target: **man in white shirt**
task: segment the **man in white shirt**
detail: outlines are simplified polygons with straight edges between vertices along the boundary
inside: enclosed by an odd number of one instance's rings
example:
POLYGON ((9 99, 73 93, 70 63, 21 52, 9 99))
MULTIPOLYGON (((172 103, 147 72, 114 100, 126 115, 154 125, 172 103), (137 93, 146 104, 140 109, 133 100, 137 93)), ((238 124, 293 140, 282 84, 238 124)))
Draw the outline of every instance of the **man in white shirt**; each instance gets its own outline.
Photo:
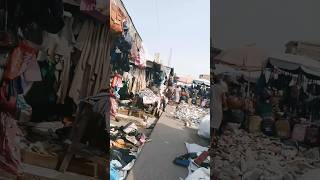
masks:
POLYGON ((226 94, 228 91, 228 87, 226 83, 223 80, 222 76, 218 76, 215 84, 213 84, 211 91, 211 97, 212 105, 210 113, 211 111, 211 119, 210 123, 212 135, 212 140, 213 142, 217 134, 217 132, 220 128, 223 118, 223 105, 226 105, 226 94))

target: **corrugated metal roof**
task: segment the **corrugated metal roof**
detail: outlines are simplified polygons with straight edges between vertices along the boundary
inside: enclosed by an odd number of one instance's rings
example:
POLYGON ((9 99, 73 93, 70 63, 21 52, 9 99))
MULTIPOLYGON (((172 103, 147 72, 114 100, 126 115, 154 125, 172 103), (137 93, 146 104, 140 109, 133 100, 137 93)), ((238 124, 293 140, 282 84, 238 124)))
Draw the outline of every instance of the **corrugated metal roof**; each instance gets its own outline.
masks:
POLYGON ((114 0, 118 2, 119 2, 121 6, 120 8, 125 12, 127 17, 129 18, 130 24, 134 28, 135 32, 138 36, 141 44, 142 40, 142 39, 138 31, 137 30, 137 29, 134 24, 132 19, 127 10, 123 2, 121 1, 123 0, 114 0))

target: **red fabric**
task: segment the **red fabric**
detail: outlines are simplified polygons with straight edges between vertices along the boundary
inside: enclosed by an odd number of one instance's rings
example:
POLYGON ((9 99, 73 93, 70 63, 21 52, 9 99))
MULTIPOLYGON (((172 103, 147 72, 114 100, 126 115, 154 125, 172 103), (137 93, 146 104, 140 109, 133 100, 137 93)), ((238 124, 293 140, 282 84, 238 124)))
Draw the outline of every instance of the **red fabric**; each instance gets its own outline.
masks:
POLYGON ((0 167, 12 174, 20 174, 22 169, 21 164, 21 159, 19 143, 19 136, 21 132, 16 122, 16 120, 12 119, 8 114, 4 113, 0 113, 0 167))
POLYGON ((21 42, 18 47, 14 49, 9 58, 8 61, 4 74, 4 79, 8 80, 12 80, 19 76, 23 73, 27 71, 28 79, 26 80, 31 81, 35 78, 35 81, 41 81, 41 78, 40 69, 36 61, 36 58, 37 50, 31 47, 25 42, 21 42))
POLYGON ((16 96, 12 95, 9 94, 9 86, 8 84, 4 84, 1 88, 0 86, 0 111, 8 112, 12 114, 15 114, 16 110, 16 96))
POLYGON ((123 86, 122 82, 122 78, 120 74, 116 74, 113 79, 112 82, 112 86, 111 84, 112 88, 117 87, 122 87, 123 86))
POLYGON ((117 115, 118 109, 118 105, 115 98, 114 97, 110 97, 110 108, 111 106, 110 113, 112 117, 115 117, 117 115))

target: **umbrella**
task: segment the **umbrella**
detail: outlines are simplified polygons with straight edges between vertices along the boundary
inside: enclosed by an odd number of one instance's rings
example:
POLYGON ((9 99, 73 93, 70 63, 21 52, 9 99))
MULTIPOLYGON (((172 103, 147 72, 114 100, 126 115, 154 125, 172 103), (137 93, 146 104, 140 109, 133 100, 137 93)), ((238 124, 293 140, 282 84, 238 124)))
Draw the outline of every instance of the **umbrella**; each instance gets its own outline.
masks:
POLYGON ((267 59, 267 53, 263 50, 259 48, 255 47, 240 47, 242 48, 237 48, 233 49, 225 50, 217 56, 214 59, 216 63, 219 63, 228 65, 233 67, 239 70, 252 72, 253 71, 260 71, 262 67, 263 62, 267 59))
MULTIPOLYGON (((214 60, 218 63, 225 64, 234 68, 242 71, 249 72, 249 78, 251 78, 251 72, 255 72, 260 71, 262 70, 263 64, 267 59, 267 53, 263 50, 254 46, 248 46, 244 47, 226 50, 219 54, 214 60)), ((247 90, 247 97, 250 96, 249 93, 250 92, 249 88, 247 90)), ((248 87, 250 88, 249 84, 248 82, 248 87)))

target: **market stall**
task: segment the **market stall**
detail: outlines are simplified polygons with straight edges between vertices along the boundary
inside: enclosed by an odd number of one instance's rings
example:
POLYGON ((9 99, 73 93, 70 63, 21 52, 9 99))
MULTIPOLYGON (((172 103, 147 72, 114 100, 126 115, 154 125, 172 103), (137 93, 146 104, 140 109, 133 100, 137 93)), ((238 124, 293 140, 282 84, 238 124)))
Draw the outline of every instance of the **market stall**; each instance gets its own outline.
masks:
POLYGON ((317 104, 319 101, 317 88, 319 85, 318 81, 319 77, 320 64, 318 61, 305 57, 289 55, 290 54, 284 54, 282 55, 272 56, 266 61, 265 66, 266 67, 264 75, 266 79, 266 85, 273 90, 271 92, 271 97, 273 101, 274 112, 280 112, 284 114, 285 120, 289 122, 290 126, 289 131, 290 137, 295 138, 295 133, 302 133, 306 129, 299 141, 315 145, 317 144, 318 134, 317 132, 319 116, 317 104), (313 131, 316 134, 308 134, 313 131), (314 140, 310 143, 310 138, 314 140), (301 126, 302 131, 296 129, 300 129, 301 126))
POLYGON ((214 168, 213 173, 215 178, 227 178, 231 177, 254 178, 269 177, 273 179, 279 178, 298 179, 311 170, 317 171, 319 155, 319 117, 316 103, 320 102, 317 97, 318 75, 320 62, 305 57, 283 54, 284 55, 269 56, 263 64, 263 69, 260 76, 257 81, 254 93, 253 111, 245 118, 245 122, 241 124, 228 122, 224 129, 224 132, 212 153, 214 157, 214 168), (228 157, 227 154, 234 154, 234 157, 228 157), (234 171, 228 171, 225 169, 233 169, 234 171), (228 148, 227 152, 223 151, 228 148))
MULTIPOLYGON (((5 0, 0 2, 1 17, 0 24, 0 58, 1 66, 0 70, 1 94, 0 102, 1 136, 2 152, 0 157, 12 157, 0 159, 1 168, 15 175, 22 176, 33 175, 25 165, 49 169, 62 177, 69 171, 89 177, 107 178, 106 163, 108 159, 108 149, 105 145, 107 141, 110 109, 109 102, 112 93, 108 92, 111 65, 110 47, 114 42, 115 31, 108 24, 110 4, 98 2, 78 1, 46 1, 32 0, 27 2, 18 0, 9 1, 5 0)), ((46 176, 44 174, 36 176, 46 176)))
POLYGON ((256 83, 257 74, 259 74, 263 67, 262 66, 263 62, 267 59, 267 55, 264 50, 256 47, 243 47, 239 48, 224 50, 218 55, 214 58, 214 62, 216 66, 214 71, 216 75, 221 74, 224 76, 224 81, 228 84, 227 102, 228 106, 228 110, 225 114, 226 119, 233 122, 244 123, 250 114, 252 114, 254 110, 253 105, 255 101, 255 97, 254 95, 255 91, 254 87, 256 83), (230 72, 226 73, 223 72, 230 72))

